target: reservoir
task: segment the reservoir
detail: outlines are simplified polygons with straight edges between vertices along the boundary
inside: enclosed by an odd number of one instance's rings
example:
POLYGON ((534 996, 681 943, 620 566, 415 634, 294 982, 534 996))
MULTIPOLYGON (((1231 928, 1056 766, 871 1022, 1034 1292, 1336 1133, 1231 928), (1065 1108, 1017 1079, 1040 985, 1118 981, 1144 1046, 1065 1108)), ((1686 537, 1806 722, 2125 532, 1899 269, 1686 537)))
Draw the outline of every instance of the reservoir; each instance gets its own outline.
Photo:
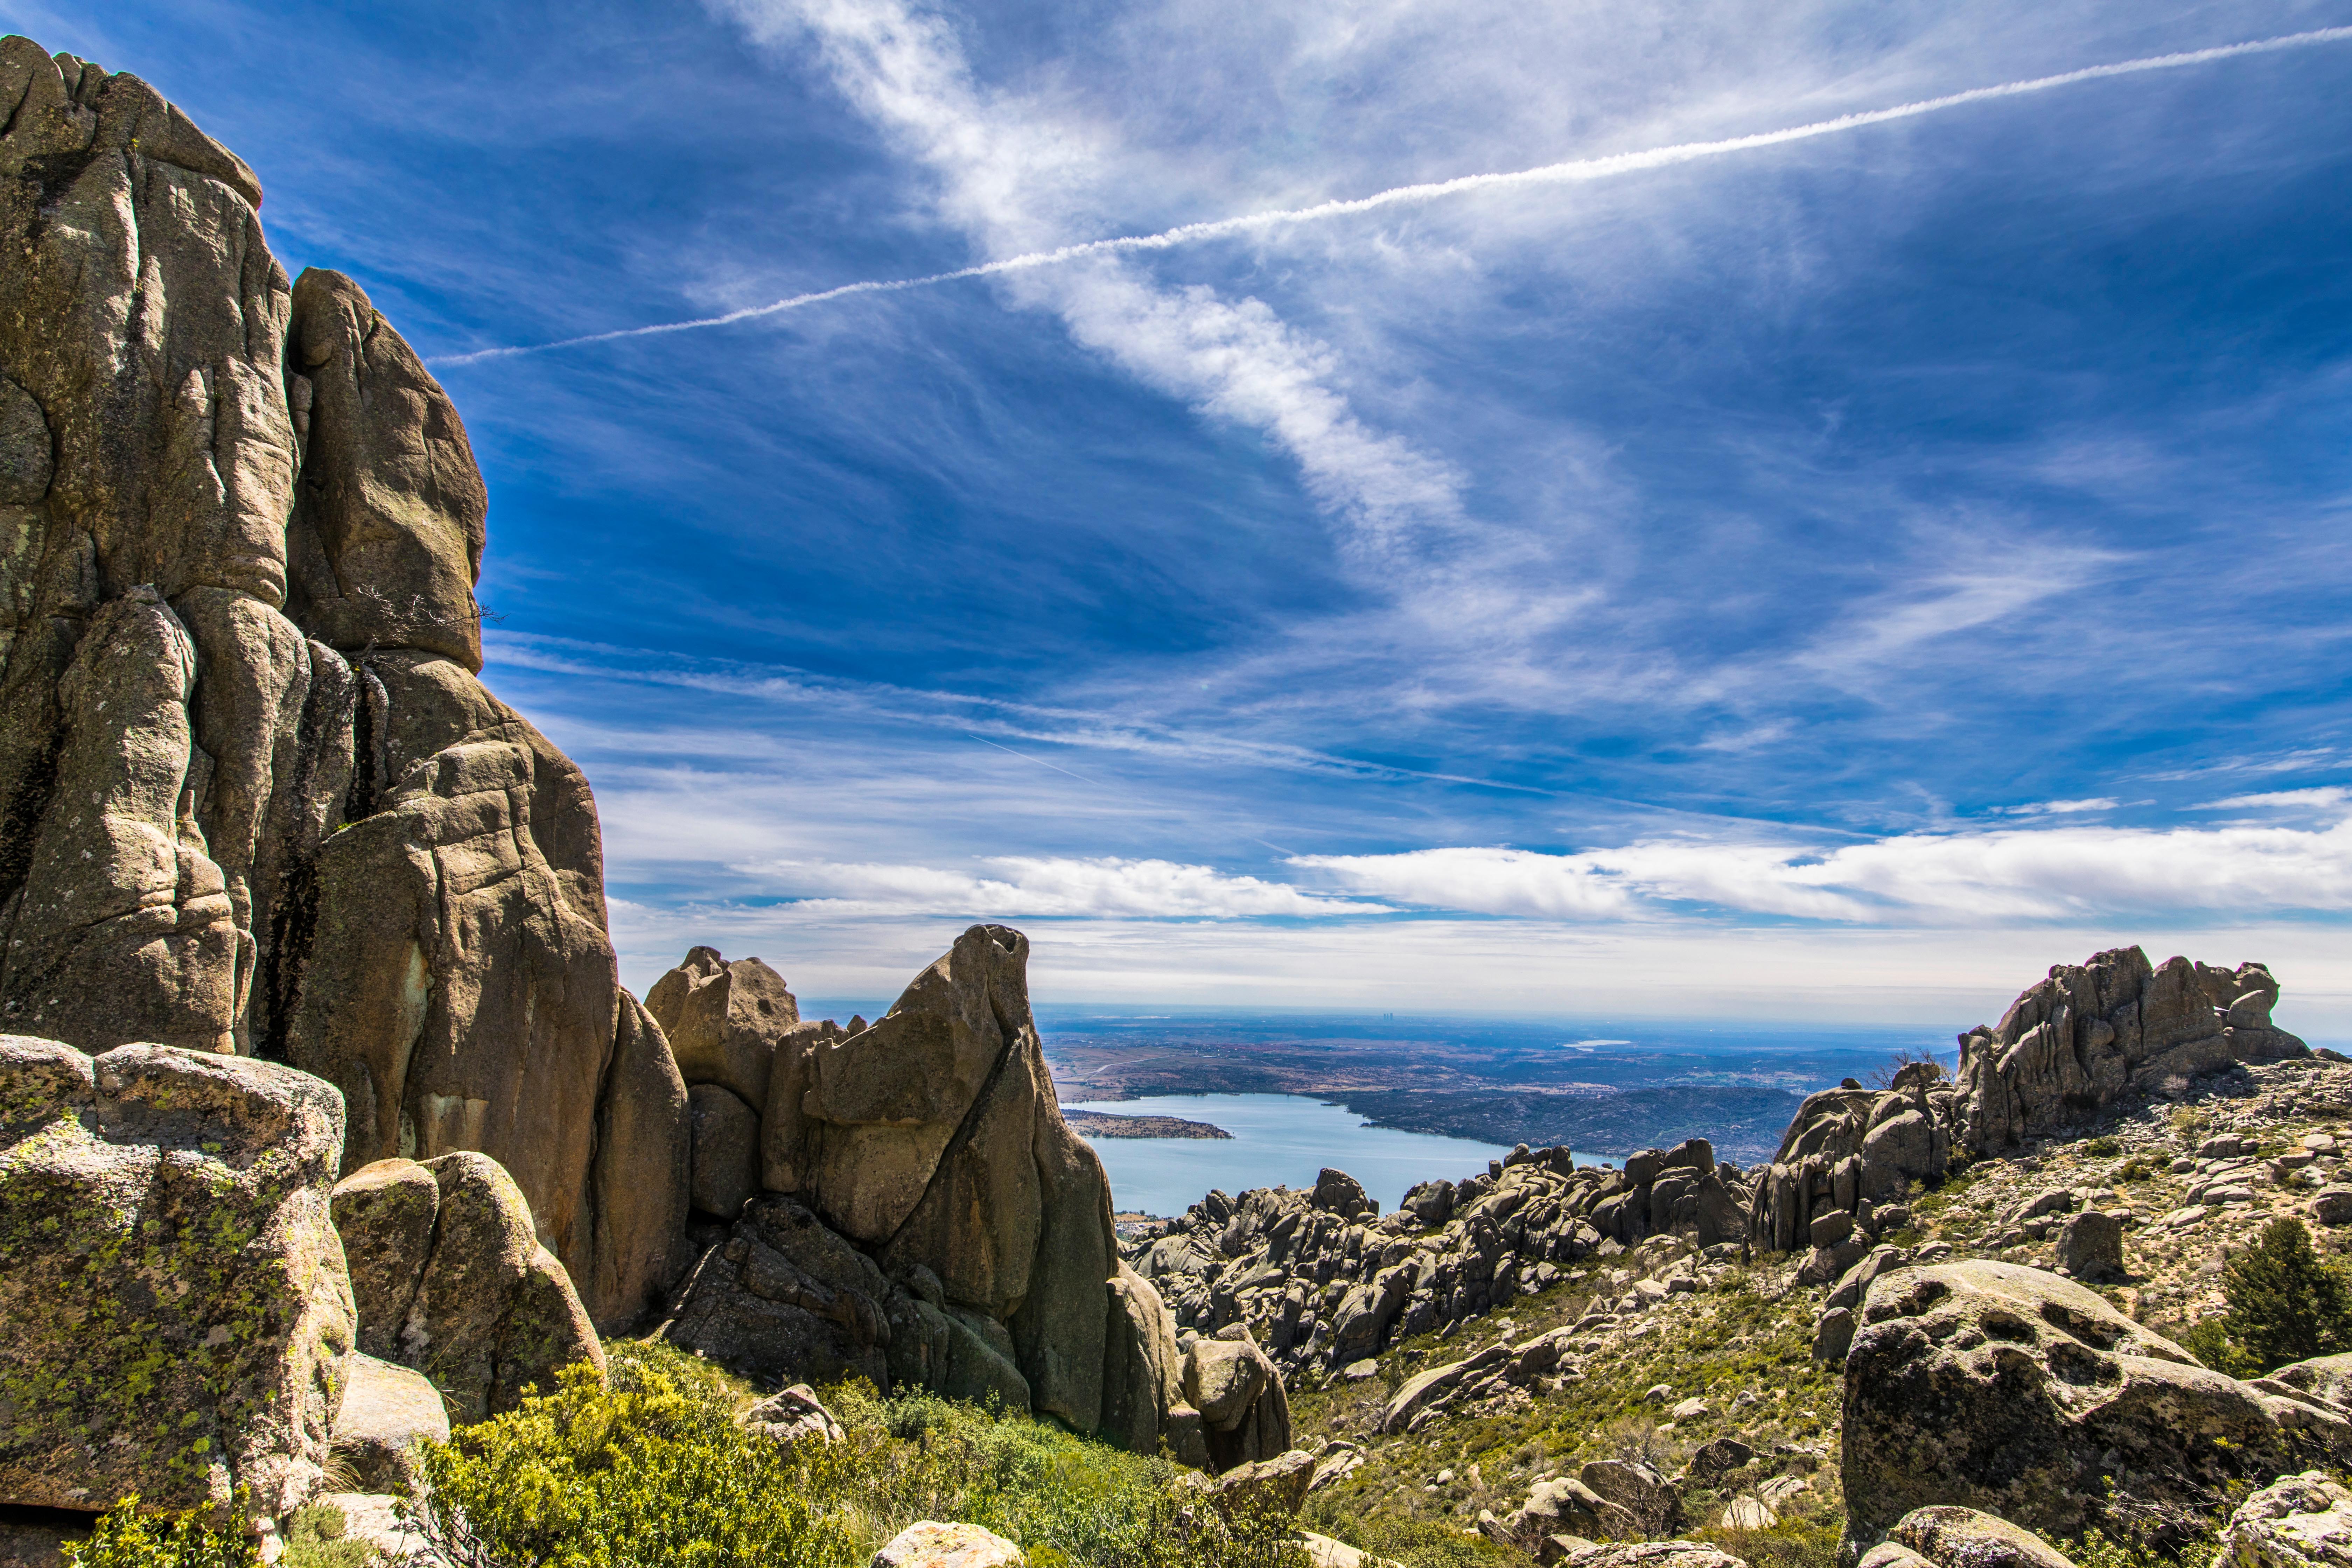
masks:
POLYGON ((1070 1103, 1064 1109, 1097 1110, 1112 1114, 1171 1116, 1214 1124, 1232 1134, 1231 1140, 1102 1138, 1089 1141, 1107 1170, 1118 1211, 1176 1216, 1215 1187, 1235 1196, 1246 1189, 1281 1185, 1311 1190, 1322 1167, 1347 1171, 1387 1213, 1418 1182, 1439 1178, 1457 1181, 1486 1171, 1489 1161, 1507 1154, 1509 1149, 1472 1141, 1363 1126, 1358 1114, 1307 1097, 1273 1094, 1219 1094, 1070 1103))

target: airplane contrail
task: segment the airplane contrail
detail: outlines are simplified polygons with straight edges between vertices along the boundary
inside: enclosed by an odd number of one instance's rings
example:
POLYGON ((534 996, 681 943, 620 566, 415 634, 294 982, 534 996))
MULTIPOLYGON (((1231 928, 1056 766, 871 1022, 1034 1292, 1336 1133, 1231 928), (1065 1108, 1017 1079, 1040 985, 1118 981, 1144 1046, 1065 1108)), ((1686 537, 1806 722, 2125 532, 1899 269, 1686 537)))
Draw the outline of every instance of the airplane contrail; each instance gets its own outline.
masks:
POLYGON ((1165 249, 1202 240, 1308 223, 1469 192, 1511 186, 1578 183, 1826 135, 1990 100, 2038 92, 2096 79, 2194 66, 2233 58, 2352 40, 2352 26, 2335 26, 2261 39, 2127 60, 1976 89, 1765 132, 1396 187, 1369 195, 1184 225, 1156 233, 1087 241, 919 277, 853 282, 713 316, 609 331, 537 344, 493 348, 434 358, 434 366, 454 366, 611 342, 718 327, 774 315, 855 295, 901 291, 962 279, 1050 267, 1093 256, 1165 249))

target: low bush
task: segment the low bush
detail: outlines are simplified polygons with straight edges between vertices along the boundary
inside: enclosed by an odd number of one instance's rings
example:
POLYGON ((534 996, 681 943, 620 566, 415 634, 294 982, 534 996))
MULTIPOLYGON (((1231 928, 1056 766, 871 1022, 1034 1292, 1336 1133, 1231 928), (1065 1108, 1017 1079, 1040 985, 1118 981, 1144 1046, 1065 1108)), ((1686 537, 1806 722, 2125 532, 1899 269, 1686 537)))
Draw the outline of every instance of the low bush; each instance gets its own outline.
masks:
POLYGON ((138 1498, 132 1495, 99 1518, 88 1541, 67 1542, 63 1548, 66 1562, 77 1568, 259 1568, 262 1561, 257 1540, 247 1534, 240 1522, 216 1527, 208 1510, 169 1514, 138 1512, 138 1498))
POLYGON ((846 1434, 841 1443, 779 1446, 736 1425, 745 1393, 693 1358, 659 1345, 612 1344, 608 1385, 584 1369, 567 1369, 553 1394, 528 1396, 517 1410, 462 1430, 425 1457, 432 1490, 425 1531, 460 1568, 724 1568, 755 1563, 781 1568, 855 1568, 899 1529, 920 1519, 974 1522, 1020 1542, 1034 1568, 1303 1568, 1305 1557, 1281 1518, 1223 1519, 1166 1459, 1129 1455, 1034 1421, 917 1393, 886 1400, 861 1381, 822 1391, 846 1434))

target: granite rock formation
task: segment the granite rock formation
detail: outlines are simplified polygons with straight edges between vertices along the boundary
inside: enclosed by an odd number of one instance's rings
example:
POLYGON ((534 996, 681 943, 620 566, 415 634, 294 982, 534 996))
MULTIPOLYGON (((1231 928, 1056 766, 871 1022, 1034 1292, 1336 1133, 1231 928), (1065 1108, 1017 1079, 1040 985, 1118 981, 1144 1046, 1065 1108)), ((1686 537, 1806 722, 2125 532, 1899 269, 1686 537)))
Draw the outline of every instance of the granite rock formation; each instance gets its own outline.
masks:
POLYGON ((1173 1324, 1152 1288, 1118 1257, 1108 1180, 1092 1151, 1063 1124, 1027 1000, 1027 938, 1003 926, 973 926, 917 978, 884 1016, 853 1032, 830 1022, 803 1022, 785 983, 766 964, 698 947, 652 988, 648 1006, 673 1037, 695 1107, 691 1159, 698 1207, 730 1226, 697 1263, 662 1331, 750 1376, 819 1382, 851 1373, 976 1398, 991 1394, 1150 1453, 1182 1396, 1173 1324))
POLYGON ((1819 1283, 1836 1279, 1869 1250, 1869 1238, 1908 1220, 1906 1198, 1912 1183, 1940 1180, 1950 1161, 1963 1112, 1958 1090, 1933 1063, 1914 1062, 1897 1070, 1888 1089, 1841 1088, 1809 1095, 1795 1115, 1770 1165, 1758 1169, 1746 1228, 1751 1245, 1763 1251, 1813 1250, 1809 1275, 1819 1283))
POLYGON ((1517 1150, 1482 1175, 1416 1185, 1393 1213, 1382 1217, 1352 1178, 1327 1171, 1313 1190, 1256 1189, 1234 1198, 1214 1191, 1157 1235, 1129 1245, 1129 1260, 1159 1289, 1182 1328, 1207 1334, 1241 1322, 1285 1368, 1342 1364, 1376 1353, 1398 1339, 1483 1313, 1553 1283, 1562 1267, 1607 1247, 1622 1249, 1662 1232, 1693 1236, 1703 1247, 1739 1241, 1752 1198, 1739 1172, 1716 1161, 1706 1141, 1694 1138, 1669 1150, 1637 1152, 1618 1171, 1574 1165, 1569 1149, 1517 1150))
POLYGON ((562 1266, 537 1239, 528 1203, 509 1173, 486 1155, 461 1151, 420 1163, 392 1158, 367 1165, 335 1185, 331 1196, 334 1221, 351 1264, 360 1349, 371 1355, 420 1371, 454 1403, 460 1421, 473 1421, 516 1407, 527 1387, 552 1393, 560 1368, 583 1362, 603 1370, 604 1350, 562 1266))
POLYGON ((1965 1110, 1958 1141, 1972 1154, 1998 1152, 2079 1124, 2125 1095, 2151 1093, 2240 1062, 2264 1062, 2310 1055, 2305 1042, 2272 1025, 2279 986, 2263 964, 2248 963, 2232 971, 2176 956, 2156 967, 2137 947, 2104 951, 2084 965, 2059 964, 2018 997, 1997 1026, 1979 1027, 1960 1037, 1959 1086, 1965 1110))
POLYGON ((278 1065, 133 1044, 93 1057, 60 1042, 0 1036, 0 1504, 95 1511, 134 1491, 151 1507, 227 1509, 241 1486, 257 1512, 278 1516, 299 1503, 320 1482, 352 1349, 352 1300, 328 1204, 342 1131, 340 1097, 316 1079, 278 1065))
POLYGON ((2352 1422, 2312 1402, 2284 1397, 2202 1367, 2176 1345, 2136 1323, 2094 1292, 2047 1271, 1986 1260, 1896 1268, 1870 1282, 1845 1365, 1842 1443, 1843 1485, 1853 1538, 1873 1542, 1914 1509, 1944 1504, 1976 1509, 2063 1540, 2105 1521, 2111 1491, 2138 1506, 2198 1507, 2236 1480, 2267 1481, 2312 1459, 2352 1460, 2352 1422))
POLYGON ((0 1023, 98 1052, 137 1040, 261 1057, 314 1071, 344 1092, 349 1169, 383 1158, 483 1151, 515 1174, 541 1230, 603 1322, 625 1322, 658 1300, 684 1265, 686 1096, 659 1031, 617 985, 605 923, 594 804, 576 767, 483 687, 476 581, 485 540, 486 496, 456 409, 352 280, 314 269, 290 284, 263 239, 254 174, 138 79, 0 39, 0 92, 14 108, 0 134, 0 225, 12 251, 0 283, 0 1023))

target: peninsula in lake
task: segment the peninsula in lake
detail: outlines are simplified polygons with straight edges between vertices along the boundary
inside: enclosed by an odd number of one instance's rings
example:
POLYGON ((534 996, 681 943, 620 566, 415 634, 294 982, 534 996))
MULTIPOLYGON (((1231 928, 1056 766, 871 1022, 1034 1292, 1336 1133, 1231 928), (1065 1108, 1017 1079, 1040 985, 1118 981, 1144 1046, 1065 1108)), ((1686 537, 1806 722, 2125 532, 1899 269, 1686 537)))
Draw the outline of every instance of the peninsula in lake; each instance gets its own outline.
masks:
POLYGON ((1169 1116, 1113 1114, 1088 1110, 1070 1110, 1063 1111, 1064 1120, 1073 1131, 1085 1138, 1230 1140, 1233 1133, 1212 1123, 1169 1116))

